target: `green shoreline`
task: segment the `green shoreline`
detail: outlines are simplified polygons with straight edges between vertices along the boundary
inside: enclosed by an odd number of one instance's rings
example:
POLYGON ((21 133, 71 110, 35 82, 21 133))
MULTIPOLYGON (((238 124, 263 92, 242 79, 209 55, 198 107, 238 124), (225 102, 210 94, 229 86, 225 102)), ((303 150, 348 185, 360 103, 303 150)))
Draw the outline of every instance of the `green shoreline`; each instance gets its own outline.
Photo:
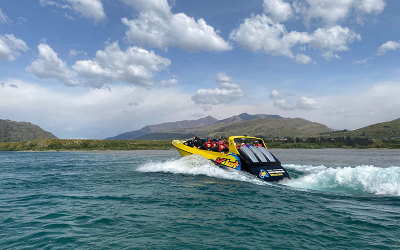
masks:
POLYGON ((95 140, 73 139, 41 139, 22 142, 0 142, 0 151, 92 151, 96 150, 98 151, 109 150, 164 150, 173 149, 173 145, 171 144, 171 140, 95 140))
MULTIPOLYGON (((96 140, 74 139, 41 139, 37 140, 34 140, 22 142, 0 142, 0 151, 94 151, 117 150, 170 150, 174 148, 170 140, 96 140)), ((369 149, 400 149, 400 140, 393 141, 375 140, 371 143, 367 145, 360 145, 351 141, 345 142, 316 140, 303 142, 290 141, 284 141, 268 140, 264 140, 269 148, 298 148, 313 149, 336 148, 369 149)))

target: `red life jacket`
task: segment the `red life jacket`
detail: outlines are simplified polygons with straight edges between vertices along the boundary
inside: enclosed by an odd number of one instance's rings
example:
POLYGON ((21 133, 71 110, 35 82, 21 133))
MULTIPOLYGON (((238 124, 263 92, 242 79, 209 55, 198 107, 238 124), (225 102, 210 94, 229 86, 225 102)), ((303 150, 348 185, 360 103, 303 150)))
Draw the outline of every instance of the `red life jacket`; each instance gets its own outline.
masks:
POLYGON ((223 144, 219 144, 218 152, 219 151, 220 152, 224 150, 225 149, 225 145, 223 144))

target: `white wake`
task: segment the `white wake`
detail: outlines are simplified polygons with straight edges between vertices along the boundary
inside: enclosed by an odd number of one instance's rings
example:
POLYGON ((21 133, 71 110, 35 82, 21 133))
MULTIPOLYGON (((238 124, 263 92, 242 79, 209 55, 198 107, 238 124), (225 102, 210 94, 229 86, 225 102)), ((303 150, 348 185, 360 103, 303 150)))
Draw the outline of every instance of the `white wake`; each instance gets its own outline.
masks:
MULTIPOLYGON (((292 178, 281 181, 280 184, 286 185, 294 188, 343 193, 356 194, 370 194, 396 196, 400 196, 400 167, 395 166, 384 168, 377 167, 372 165, 365 165, 353 167, 333 167, 305 165, 285 164, 282 166, 288 171, 292 178)), ((221 168, 198 154, 185 157, 161 162, 156 161, 147 163, 139 167, 136 171, 145 172, 161 172, 177 174, 194 175, 202 175, 217 178, 248 182, 259 185, 264 185, 269 184, 246 172, 221 168)))
POLYGON ((218 178, 249 182, 260 185, 268 184, 263 181, 258 179, 254 176, 245 172, 236 170, 228 170, 217 166, 213 163, 205 158, 199 155, 191 155, 175 160, 171 160, 164 162, 149 162, 139 167, 136 171, 145 172, 162 172, 178 174, 197 175, 203 175, 211 177, 218 178))
POLYGON ((381 195, 400 196, 400 167, 395 166, 384 168, 377 167, 372 165, 365 165, 353 167, 339 167, 335 168, 322 166, 296 165, 293 164, 283 165, 286 170, 299 173, 300 177, 283 182, 286 185, 297 188, 327 191, 353 193, 365 193, 381 195))

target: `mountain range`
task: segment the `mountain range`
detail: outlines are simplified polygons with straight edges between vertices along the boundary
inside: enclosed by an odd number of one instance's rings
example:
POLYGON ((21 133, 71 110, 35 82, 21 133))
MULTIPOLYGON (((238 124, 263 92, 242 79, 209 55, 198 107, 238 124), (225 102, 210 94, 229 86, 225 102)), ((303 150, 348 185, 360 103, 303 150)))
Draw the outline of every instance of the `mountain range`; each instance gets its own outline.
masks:
POLYGON ((231 135, 250 135, 266 137, 273 137, 296 136, 301 137, 312 136, 333 131, 324 125, 299 118, 284 118, 278 115, 257 114, 253 115, 243 113, 222 120, 218 120, 210 116, 197 120, 172 122, 146 126, 141 129, 120 134, 116 136, 107 138, 108 139, 133 140, 131 139, 183 139, 195 136, 208 137, 216 137, 223 136, 227 137, 231 135))

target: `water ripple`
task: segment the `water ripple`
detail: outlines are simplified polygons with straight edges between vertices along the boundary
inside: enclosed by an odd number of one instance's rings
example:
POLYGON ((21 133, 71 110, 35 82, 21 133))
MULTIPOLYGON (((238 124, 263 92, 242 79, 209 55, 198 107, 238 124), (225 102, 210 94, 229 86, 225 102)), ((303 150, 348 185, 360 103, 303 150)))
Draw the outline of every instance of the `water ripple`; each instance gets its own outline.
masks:
POLYGON ((228 171, 217 167, 201 158, 179 158, 175 152, 165 151, 139 152, 52 152, 32 153, 0 152, 0 205, 0 249, 38 248, 55 249, 143 248, 178 249, 198 248, 205 249, 236 248, 253 249, 272 248, 276 249, 376 248, 391 249, 400 247, 399 235, 400 211, 398 206, 400 199, 396 190, 398 183, 398 166, 381 168, 370 165, 336 166, 332 163, 320 164, 298 164, 292 163, 285 165, 293 176, 292 180, 276 184, 265 183, 251 175, 236 171, 228 171), (374 175, 382 178, 371 184, 374 175), (384 178, 391 187, 385 186, 384 178))

